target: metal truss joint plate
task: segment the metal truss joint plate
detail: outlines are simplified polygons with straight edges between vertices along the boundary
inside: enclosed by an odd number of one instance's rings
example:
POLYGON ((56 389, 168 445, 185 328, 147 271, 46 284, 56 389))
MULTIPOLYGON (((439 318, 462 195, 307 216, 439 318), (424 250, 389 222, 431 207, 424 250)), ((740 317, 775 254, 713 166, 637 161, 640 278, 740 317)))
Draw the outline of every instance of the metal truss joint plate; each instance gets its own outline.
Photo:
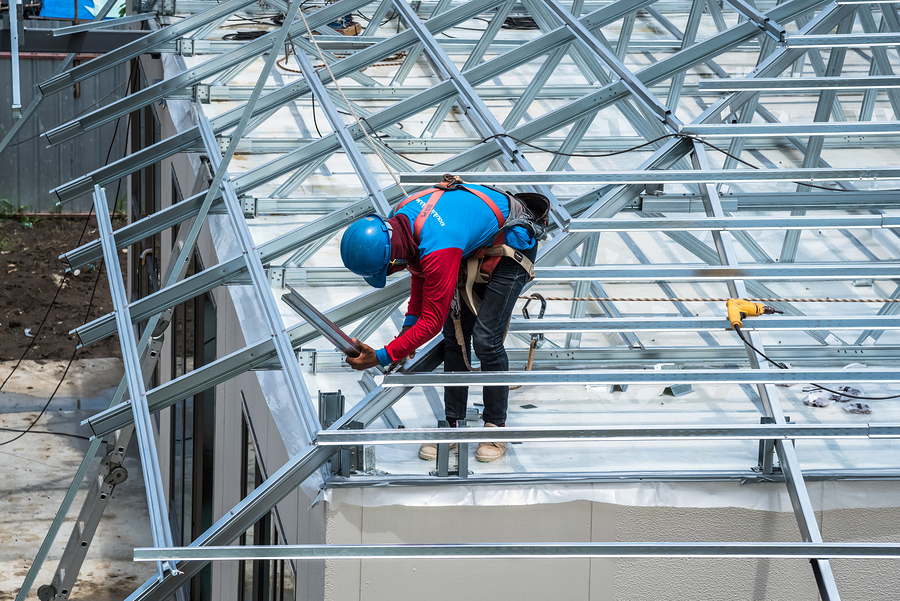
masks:
POLYGON ((258 198, 249 195, 245 195, 240 198, 245 219, 249 219, 256 218, 258 215, 257 209, 258 205, 258 198))
POLYGON ((192 88, 191 98, 194 103, 205 104, 209 104, 211 96, 210 84, 195 84, 192 88))
POLYGON ((176 53, 184 57, 190 57, 194 56, 195 51, 195 47, 194 40, 189 38, 183 38, 176 41, 176 53))
POLYGON ((269 277, 269 281, 271 286, 276 289, 283 288, 285 284, 285 268, 281 267, 269 267, 267 270, 269 277))
POLYGON ((158 0, 159 12, 160 16, 173 16, 176 11, 176 0, 158 0))

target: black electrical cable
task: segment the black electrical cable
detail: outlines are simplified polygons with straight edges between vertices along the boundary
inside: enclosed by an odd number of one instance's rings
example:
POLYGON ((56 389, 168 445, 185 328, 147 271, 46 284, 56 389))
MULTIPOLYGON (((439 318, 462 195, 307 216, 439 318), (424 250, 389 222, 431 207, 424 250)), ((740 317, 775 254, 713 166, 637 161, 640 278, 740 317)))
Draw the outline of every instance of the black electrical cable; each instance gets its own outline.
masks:
MULTIPOLYGON (((80 349, 76 347, 56 387, 37 416, 27 428, 11 439, 0 443, 0 447, 12 443, 31 431, 44 414, 64 381, 80 349)), ((68 276, 67 272, 61 280, 55 295, 43 319, 29 345, 0 387, 0 391, 16 371, 37 339, 42 328, 45 324, 60 292, 68 276)), ((83 322, 87 324, 93 304, 104 264, 101 259, 98 267, 98 271, 89 301, 87 310, 83 322)), ((121 121, 121 116, 116 122, 105 164, 109 164, 112 150, 115 144, 117 132, 121 121)), ((132 60, 132 75, 127 82, 126 96, 137 79, 137 60, 132 60)), ((78 246, 80 246, 94 211, 92 207, 85 222, 84 227, 79 239, 78 246)), ((129 113, 127 120, 125 135, 127 139, 131 124, 131 117, 129 113)), ((121 179, 119 179, 115 198, 118 199, 121 186, 121 179)), ((127 146, 125 151, 127 155, 127 146)))
MULTIPOLYGON (((518 143, 542 152, 561 156, 587 158, 602 158, 615 156, 635 151, 667 138, 678 137, 692 140, 703 144, 753 169, 761 168, 748 162, 707 141, 695 136, 677 133, 667 134, 640 145, 619 151, 607 153, 565 153, 541 147, 534 145, 505 133, 501 133, 483 138, 483 142, 500 137, 507 137, 518 143)), ((821 186, 805 182, 793 182, 793 183, 819 189, 836 192, 848 192, 852 190, 821 186)), ((879 191, 883 192, 900 192, 900 189, 891 189, 879 191)))
MULTIPOLYGON (((900 398, 900 394, 883 397, 857 396, 834 390, 812 382, 811 385, 819 389, 838 395, 850 398, 865 400, 887 400, 900 398)), ((734 329, 745 344, 763 358, 777 368, 786 370, 790 368, 784 363, 774 361, 750 343, 743 334, 740 326, 735 325, 734 329)))
POLYGON ((367 125, 373 136, 382 143, 382 144, 388 151, 409 162, 426 167, 433 167, 436 165, 417 161, 404 156, 392 148, 385 142, 383 141, 381 136, 378 135, 370 123, 364 118, 360 118, 361 122, 367 125))
POLYGON ((248 31, 244 32, 237 32, 225 35, 222 39, 228 41, 248 41, 257 39, 266 35, 270 32, 267 31, 248 31))

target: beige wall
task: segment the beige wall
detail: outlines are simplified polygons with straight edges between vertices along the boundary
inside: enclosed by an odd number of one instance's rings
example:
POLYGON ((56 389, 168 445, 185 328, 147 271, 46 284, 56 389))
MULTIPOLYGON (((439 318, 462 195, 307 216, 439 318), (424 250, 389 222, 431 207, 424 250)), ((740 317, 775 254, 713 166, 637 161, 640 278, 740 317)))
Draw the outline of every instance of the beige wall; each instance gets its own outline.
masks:
MULTIPOLYGON (((481 599, 526 601, 554 599, 596 601, 655 600, 816 600, 818 596, 809 561, 799 559, 664 559, 440 560, 343 560, 326 562, 326 600, 452 601, 481 599)), ((326 511, 326 539, 329 544, 474 542, 695 541, 799 541, 794 514, 736 508, 637 507, 587 501, 540 505, 500 507, 362 507, 341 502, 343 491, 334 490, 334 505, 326 511)), ((883 509, 833 510, 816 513, 826 541, 896 541, 900 536, 900 512, 895 508, 883 509)), ((832 562, 842 599, 894 600, 900 597, 900 564, 891 560, 846 560, 832 562)))

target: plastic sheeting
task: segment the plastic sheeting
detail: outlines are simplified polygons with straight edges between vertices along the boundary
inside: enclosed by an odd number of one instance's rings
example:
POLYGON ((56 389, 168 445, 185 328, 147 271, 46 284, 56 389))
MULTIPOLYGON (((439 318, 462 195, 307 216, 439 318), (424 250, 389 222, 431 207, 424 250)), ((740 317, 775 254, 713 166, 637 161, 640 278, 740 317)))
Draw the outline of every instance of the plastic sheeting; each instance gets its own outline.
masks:
MULTIPOLYGON (((469 485, 430 487, 378 487, 326 489, 322 496, 334 511, 343 503, 365 507, 376 507, 394 505, 418 507, 465 506, 506 506, 563 503, 584 500, 594 502, 632 506, 709 508, 732 507, 764 511, 787 512, 794 511, 784 483, 744 484, 729 482, 644 482, 640 483, 588 483, 574 484, 554 483, 530 485, 469 485)), ((850 482, 829 481, 806 483, 815 510, 878 508, 900 507, 900 486, 895 482, 850 482)))

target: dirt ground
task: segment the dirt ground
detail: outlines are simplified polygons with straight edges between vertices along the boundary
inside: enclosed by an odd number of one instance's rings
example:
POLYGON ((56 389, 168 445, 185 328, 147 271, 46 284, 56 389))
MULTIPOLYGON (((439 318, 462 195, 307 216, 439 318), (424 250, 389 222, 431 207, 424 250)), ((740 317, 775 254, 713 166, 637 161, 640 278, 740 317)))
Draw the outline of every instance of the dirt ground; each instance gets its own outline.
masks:
MULTIPOLYGON (((85 219, 47 218, 35 220, 15 219, 0 219, 0 330, 0 361, 19 359, 31 341, 25 332, 36 333, 61 282, 63 287, 47 319, 26 359, 42 361, 70 358, 77 344, 76 335, 68 333, 74 328, 111 311, 112 307, 106 270, 99 265, 83 268, 78 276, 71 274, 62 281, 68 264, 58 256, 77 247, 83 231, 83 244, 98 238, 96 219, 92 217, 85 231, 85 219), (98 275, 100 276, 89 317, 85 319, 88 306, 98 275)), ((119 339, 114 336, 80 349, 77 358, 120 357, 119 339)), ((120 252, 119 256, 124 275, 126 254, 120 252)), ((124 220, 114 220, 114 230, 124 225, 124 220)))

